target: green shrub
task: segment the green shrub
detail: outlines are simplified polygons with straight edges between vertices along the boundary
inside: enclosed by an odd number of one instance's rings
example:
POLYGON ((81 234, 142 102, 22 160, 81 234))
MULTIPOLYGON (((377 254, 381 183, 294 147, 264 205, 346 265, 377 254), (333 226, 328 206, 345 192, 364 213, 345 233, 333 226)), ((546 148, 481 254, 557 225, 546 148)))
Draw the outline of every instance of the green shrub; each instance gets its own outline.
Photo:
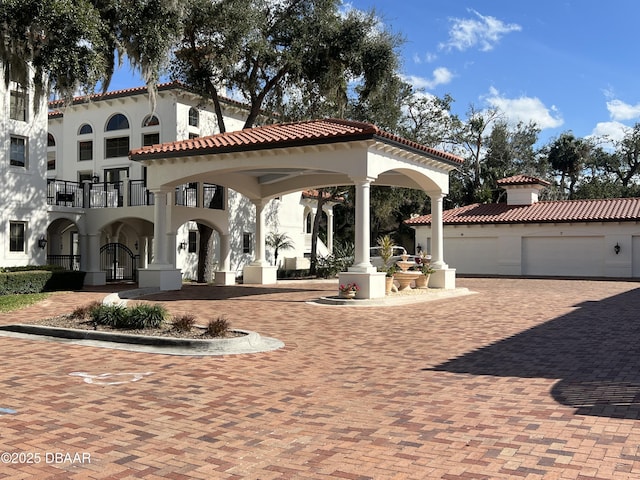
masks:
POLYGON ((157 328, 161 326, 168 314, 164 306, 157 304, 145 304, 141 303, 128 307, 116 304, 108 305, 99 304, 88 311, 91 321, 98 325, 102 325, 118 329, 136 329, 157 328))
POLYGON ((333 278, 340 272, 347 271, 348 267, 353 265, 355 253, 355 245, 351 242, 344 242, 346 243, 336 245, 332 254, 325 257, 318 257, 316 267, 317 276, 325 278, 333 278))
POLYGON ((93 323, 100 325, 108 326, 114 328, 126 328, 128 312, 124 306, 115 304, 109 305, 101 304, 90 311, 90 316, 93 323))
POLYGON ((0 294, 4 295, 19 294, 38 293, 43 292, 48 281, 52 277, 52 272, 46 271, 22 271, 18 272, 6 272, 0 273, 0 294))
POLYGON ((192 315, 186 314, 174 318, 171 323, 174 330, 180 332, 188 332, 195 326, 196 318, 192 315))
POLYGON ((128 326, 123 328, 141 329, 152 328, 157 328, 161 326, 167 317, 168 313, 165 307, 160 304, 153 304, 139 303, 128 308, 127 322, 128 326))
POLYGON ((229 331, 230 325, 228 320, 223 316, 221 316, 214 320, 210 320, 207 325, 205 331, 206 335, 213 337, 223 337, 227 335, 229 331))

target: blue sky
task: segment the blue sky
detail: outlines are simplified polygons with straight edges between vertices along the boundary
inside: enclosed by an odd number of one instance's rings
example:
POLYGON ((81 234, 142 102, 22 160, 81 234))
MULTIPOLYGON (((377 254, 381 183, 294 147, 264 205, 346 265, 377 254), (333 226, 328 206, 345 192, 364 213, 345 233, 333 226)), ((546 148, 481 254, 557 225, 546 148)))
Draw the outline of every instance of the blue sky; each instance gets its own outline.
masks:
POLYGON ((625 127, 640 121, 640 64, 637 60, 637 21, 640 16, 640 4, 637 0, 579 1, 547 0, 525 1, 501 0, 472 0, 462 1, 440 0, 349 0, 358 9, 374 9, 392 31, 402 34, 407 42, 403 47, 403 72, 407 80, 433 94, 441 96, 448 92, 455 100, 454 111, 463 117, 471 103, 478 108, 500 107, 513 122, 534 120, 543 130, 540 136, 543 141, 570 130, 578 137, 606 134, 619 139, 625 127))
MULTIPOLYGON (((436 95, 450 94, 455 100, 453 111, 463 117, 472 103, 477 109, 499 107, 512 122, 533 120, 542 130, 541 143, 566 131, 571 131, 578 137, 606 134, 619 139, 624 130, 640 120, 640 64, 637 60, 637 21, 640 16, 640 3, 635 0, 577 0, 573 1, 553 0, 520 1, 508 0, 348 0, 350 6, 363 10, 375 9, 387 27, 404 37, 402 73, 407 81, 436 95)), ((125 68, 114 77, 110 90, 141 85, 142 81, 125 68)))

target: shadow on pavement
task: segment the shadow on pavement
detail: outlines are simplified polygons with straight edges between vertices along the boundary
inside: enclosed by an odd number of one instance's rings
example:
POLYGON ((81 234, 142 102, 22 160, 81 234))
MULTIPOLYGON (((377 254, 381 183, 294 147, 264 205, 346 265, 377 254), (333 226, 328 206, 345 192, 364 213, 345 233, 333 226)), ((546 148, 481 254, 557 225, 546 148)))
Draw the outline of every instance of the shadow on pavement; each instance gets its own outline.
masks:
POLYGON ((553 386, 551 393, 554 399, 562 404, 576 408, 576 414, 619 418, 640 419, 640 289, 631 291, 596 302, 586 302, 577 306, 577 310, 536 327, 445 362, 428 370, 506 377, 537 378, 556 378, 561 380, 553 386))

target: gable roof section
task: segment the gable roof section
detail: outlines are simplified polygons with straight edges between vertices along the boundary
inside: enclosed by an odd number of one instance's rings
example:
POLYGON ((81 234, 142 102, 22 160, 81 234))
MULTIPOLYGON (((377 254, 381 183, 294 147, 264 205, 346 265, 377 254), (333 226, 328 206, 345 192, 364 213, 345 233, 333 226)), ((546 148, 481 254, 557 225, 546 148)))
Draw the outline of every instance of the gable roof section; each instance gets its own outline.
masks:
POLYGON ((339 119, 325 119, 283 124, 275 124, 191 139, 140 148, 131 152, 130 156, 132 160, 142 160, 190 155, 202 155, 315 145, 374 139, 425 155, 456 166, 460 165, 463 161, 460 157, 425 146, 386 132, 371 124, 339 119))
POLYGON ((500 179, 496 183, 501 186, 531 185, 538 185, 549 186, 550 182, 532 176, 526 175, 520 174, 522 175, 517 175, 500 179))
MULTIPOLYGON (((574 200, 560 201, 544 201, 529 205, 521 206, 502 203, 496 204, 475 204, 448 210, 443 212, 443 224, 448 225, 479 225, 502 224, 551 223, 626 221, 640 221, 640 198, 616 198, 609 199, 574 200)), ((423 215, 406 220, 405 224, 412 226, 431 225, 431 215, 423 215)))
MULTIPOLYGON (((147 86, 140 86, 131 88, 111 91, 102 93, 74 97, 71 103, 75 105, 127 97, 138 95, 145 95, 149 94, 147 86)), ((179 81, 173 81, 156 85, 159 92, 175 90, 180 90, 198 95, 196 92, 187 85, 179 81)), ((221 102, 236 106, 240 108, 247 109, 247 105, 241 102, 224 97, 220 97, 221 102)), ((65 106, 65 99, 57 99, 49 102, 49 109, 61 108, 65 106)))

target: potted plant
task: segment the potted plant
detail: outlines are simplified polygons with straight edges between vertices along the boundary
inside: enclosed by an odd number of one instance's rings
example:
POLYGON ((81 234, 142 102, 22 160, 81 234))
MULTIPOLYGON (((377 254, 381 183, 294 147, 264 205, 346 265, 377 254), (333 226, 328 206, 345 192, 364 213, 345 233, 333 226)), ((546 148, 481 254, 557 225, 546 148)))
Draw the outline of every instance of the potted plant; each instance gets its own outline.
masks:
POLYGON ((420 265, 419 270, 422 274, 416 278, 415 283, 416 288, 427 288, 430 275, 436 270, 430 267, 429 263, 423 260, 420 265))
POLYGON ((386 235, 377 239, 377 243, 380 248, 380 256, 383 262, 383 266, 379 268, 379 271, 383 271, 386 273, 385 282, 385 291, 386 295, 390 295, 393 285, 394 279, 394 275, 396 271, 396 265, 387 265, 393 253, 394 242, 389 235, 386 235))
POLYGON ((339 296, 342 298, 353 299, 356 295, 360 288, 356 283, 349 283, 347 284, 343 284, 339 285, 339 296))

